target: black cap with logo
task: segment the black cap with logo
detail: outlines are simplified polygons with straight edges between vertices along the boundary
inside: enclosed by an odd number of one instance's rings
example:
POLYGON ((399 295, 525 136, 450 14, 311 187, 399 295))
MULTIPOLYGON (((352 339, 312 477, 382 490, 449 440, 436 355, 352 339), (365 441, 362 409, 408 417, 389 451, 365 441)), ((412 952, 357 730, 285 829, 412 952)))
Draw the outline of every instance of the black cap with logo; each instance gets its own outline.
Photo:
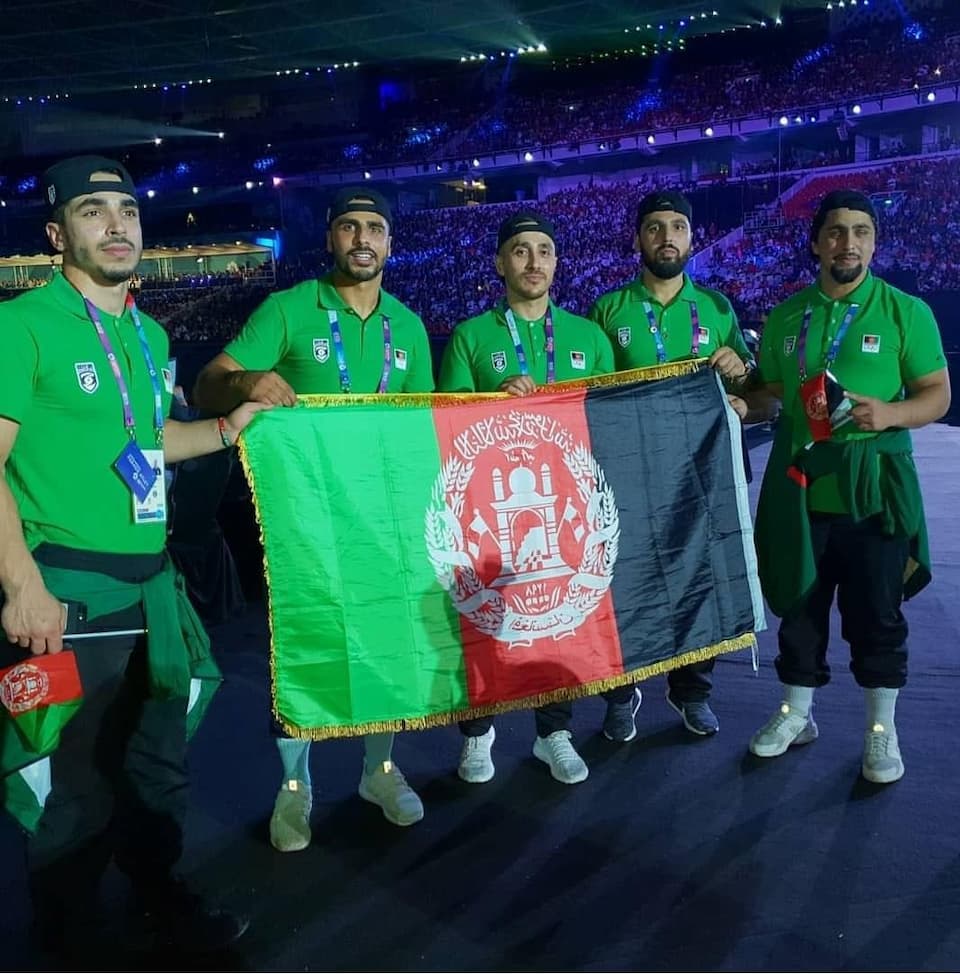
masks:
POLYGON ((392 229, 393 223, 392 211, 390 205, 384 196, 375 189, 362 187, 348 187, 338 191, 334 197, 327 211, 327 225, 330 226, 337 217, 349 212, 361 212, 374 213, 383 217, 392 229))
POLYGON ((524 232, 543 232, 556 244, 556 235, 553 223, 549 220, 531 211, 522 211, 507 218, 501 222, 498 232, 497 243, 497 251, 513 237, 524 232))
POLYGON ((120 162, 96 155, 83 155, 65 159, 48 168, 42 177, 44 199, 52 211, 73 198, 97 192, 126 192, 136 200, 137 194, 135 185, 127 169, 120 162), (119 179, 93 179, 96 173, 111 173, 119 179))
POLYGON ((647 194, 640 201, 638 207, 636 226, 638 230, 641 228, 644 217, 654 212, 667 211, 677 212, 685 216, 688 220, 692 220, 692 207, 689 201, 683 194, 673 191, 659 191, 647 194))

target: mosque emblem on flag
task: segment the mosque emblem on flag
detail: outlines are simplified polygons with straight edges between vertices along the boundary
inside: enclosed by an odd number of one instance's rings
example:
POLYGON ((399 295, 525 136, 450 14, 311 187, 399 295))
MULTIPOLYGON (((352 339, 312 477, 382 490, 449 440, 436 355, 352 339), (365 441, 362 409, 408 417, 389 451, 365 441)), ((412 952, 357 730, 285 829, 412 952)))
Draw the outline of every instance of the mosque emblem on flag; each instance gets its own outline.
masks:
POLYGON ((612 488, 590 450, 552 417, 512 410, 476 423, 457 434, 437 476, 425 516, 425 545, 439 583, 448 593, 457 611, 481 632, 511 646, 530 646, 536 640, 550 637, 555 641, 574 634, 601 602, 611 586, 619 548, 619 514, 612 488))
POLYGON ((314 357, 318 363, 322 364, 328 361, 330 352, 330 344, 329 339, 323 338, 315 338, 313 341, 313 353, 314 357))
POLYGON ((617 332, 617 336, 618 344, 624 348, 630 346, 632 333, 631 327, 627 326, 628 327, 620 327, 617 332))
POLYGON ((506 368, 506 352, 501 350, 491 353, 491 361, 494 371, 498 373, 503 373, 506 368))
POLYGON ((0 702, 9 713, 16 715, 33 709, 47 696, 50 686, 49 676, 44 670, 32 663, 26 662, 6 670, 0 683, 0 702))
POLYGON ((94 363, 90 362, 75 363, 75 368, 77 379, 81 389, 86 393, 91 394, 95 393, 99 387, 99 377, 94 363))

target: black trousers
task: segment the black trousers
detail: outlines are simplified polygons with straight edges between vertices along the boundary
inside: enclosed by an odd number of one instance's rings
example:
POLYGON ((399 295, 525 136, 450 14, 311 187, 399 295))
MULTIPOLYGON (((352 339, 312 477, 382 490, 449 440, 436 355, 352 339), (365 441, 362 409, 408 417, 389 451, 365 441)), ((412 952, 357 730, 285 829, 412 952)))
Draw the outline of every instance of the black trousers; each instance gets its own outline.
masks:
MULTIPOLYGON (((36 832, 26 841, 29 877, 36 912, 40 918, 88 912, 103 872, 111 857, 138 887, 147 888, 164 880, 181 854, 188 799, 186 756, 185 700, 158 700, 150 697, 145 637, 140 636, 76 640, 73 644, 84 694, 84 703, 63 729, 59 749, 51 756, 51 790, 36 832)), ((163 556, 96 555, 43 545, 34 554, 39 562, 74 568, 87 568, 130 581, 144 580, 160 569, 163 556)), ((140 605, 91 621, 90 630, 144 628, 144 615, 140 605)), ((22 650, 8 645, 3 648, 3 666, 23 656, 22 650)))
MULTIPOLYGON (((557 731, 568 729, 572 719, 572 701, 559 701, 542 707, 535 708, 534 713, 537 736, 546 737, 557 731)), ((469 737, 481 736, 487 732, 493 724, 493 717, 481 717, 458 722, 462 735, 469 737)), ((632 700, 635 688, 632 684, 605 691, 601 694, 609 704, 624 703, 632 700)))
POLYGON ((667 672, 668 687, 672 698, 679 703, 690 703, 706 701, 709 697, 712 689, 712 682, 711 675, 715 666, 716 658, 706 660, 690 664, 667 672))
POLYGON ((883 535, 878 517, 855 522, 847 515, 812 514, 811 526, 818 576, 817 584, 803 603, 783 618, 779 632, 779 654, 775 663, 781 683, 819 688, 829 682, 830 672, 827 656, 831 604, 835 593, 842 624, 842 636, 850 644, 851 658, 850 668, 857 683, 864 688, 900 688, 907 682, 907 623, 901 611, 903 577, 909 554, 908 539, 883 535))

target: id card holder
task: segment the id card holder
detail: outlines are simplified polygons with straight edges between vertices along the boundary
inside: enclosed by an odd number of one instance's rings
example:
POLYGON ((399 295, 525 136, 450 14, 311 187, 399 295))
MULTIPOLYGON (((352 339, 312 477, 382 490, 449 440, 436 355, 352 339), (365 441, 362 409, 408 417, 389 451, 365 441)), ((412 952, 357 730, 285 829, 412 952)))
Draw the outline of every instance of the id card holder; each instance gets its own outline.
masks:
MULTIPOLYGON (((148 454, 158 451, 143 451, 132 439, 123 449, 114 464, 114 468, 129 489, 135 501, 143 501, 149 496, 155 485, 157 473, 153 465, 148 458, 148 454)), ((162 459, 160 470, 162 474, 162 459)))
POLYGON ((134 520, 136 524, 151 524, 162 523, 166 521, 166 484, 164 474, 164 457, 162 448, 142 451, 154 474, 154 478, 150 491, 142 500, 134 495, 134 520))

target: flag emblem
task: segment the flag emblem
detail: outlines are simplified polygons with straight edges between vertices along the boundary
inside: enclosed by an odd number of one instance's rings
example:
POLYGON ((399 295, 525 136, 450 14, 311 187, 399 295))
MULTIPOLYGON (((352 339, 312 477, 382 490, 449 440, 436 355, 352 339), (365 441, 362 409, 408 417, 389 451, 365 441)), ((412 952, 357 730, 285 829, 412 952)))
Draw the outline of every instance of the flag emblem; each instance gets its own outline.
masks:
POLYGON ((494 371, 498 373, 503 373, 506 369, 506 352, 501 350, 491 353, 491 361, 494 371))
POLYGON ((629 346, 631 342, 632 332, 631 328, 629 326, 619 328, 617 334, 618 343, 621 347, 625 348, 629 346))
POLYGON ((619 547, 619 514, 613 492, 591 452, 552 417, 512 411, 481 422, 459 432, 437 476, 425 520, 425 546, 437 579, 461 615, 482 633, 510 646, 528 646, 549 636, 556 641, 573 634, 602 601, 612 583, 619 547))
POLYGON ((38 666, 28 661, 6 670, 0 683, 0 701, 11 714, 21 714, 36 707, 48 694, 50 687, 50 681, 46 672, 38 666))
POLYGON ((315 338, 313 341, 313 354, 316 361, 322 364, 328 361, 330 352, 329 339, 323 338, 315 338))
POLYGON ((99 387, 99 378, 94 363, 90 362, 75 363, 75 368, 77 379, 81 389, 86 393, 91 394, 95 393, 99 387))

